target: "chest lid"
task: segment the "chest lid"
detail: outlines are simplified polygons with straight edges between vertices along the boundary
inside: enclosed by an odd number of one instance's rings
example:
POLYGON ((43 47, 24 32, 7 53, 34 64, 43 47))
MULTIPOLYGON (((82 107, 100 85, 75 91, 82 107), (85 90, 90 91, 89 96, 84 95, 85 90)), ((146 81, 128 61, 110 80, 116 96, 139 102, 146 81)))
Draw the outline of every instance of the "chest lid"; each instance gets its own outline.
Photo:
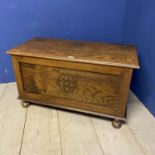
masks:
POLYGON ((98 42, 89 42, 81 41, 65 40, 51 39, 39 38, 35 38, 31 40, 12 49, 8 51, 7 50, 7 54, 22 56, 41 58, 49 59, 53 59, 69 61, 87 63, 105 65, 116 66, 132 68, 139 68, 139 66, 137 56, 137 51, 135 46, 127 45, 113 44, 98 42))

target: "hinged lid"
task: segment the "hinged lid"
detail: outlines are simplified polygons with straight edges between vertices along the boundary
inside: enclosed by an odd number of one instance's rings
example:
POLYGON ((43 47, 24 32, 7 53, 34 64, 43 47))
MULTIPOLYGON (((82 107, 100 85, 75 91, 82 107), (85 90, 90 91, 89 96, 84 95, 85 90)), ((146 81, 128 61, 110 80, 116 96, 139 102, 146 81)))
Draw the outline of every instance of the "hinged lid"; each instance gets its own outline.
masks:
POLYGON ((8 51, 7 54, 23 56, 34 57, 50 59, 55 59, 69 61, 81 62, 86 63, 101 64, 115 66, 127 67, 132 68, 139 68, 137 57, 136 47, 129 45, 112 44, 97 42, 74 41, 68 40, 47 39, 41 38, 35 38, 31 40, 8 51))

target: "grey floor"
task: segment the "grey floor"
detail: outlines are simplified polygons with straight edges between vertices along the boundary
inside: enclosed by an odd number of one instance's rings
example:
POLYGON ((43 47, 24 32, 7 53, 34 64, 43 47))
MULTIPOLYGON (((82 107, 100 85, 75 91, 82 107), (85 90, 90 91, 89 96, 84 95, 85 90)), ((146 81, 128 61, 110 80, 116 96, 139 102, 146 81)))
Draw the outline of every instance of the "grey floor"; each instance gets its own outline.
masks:
POLYGON ((50 108, 43 107, 32 105, 26 109, 21 107, 21 101, 17 99, 18 94, 17 93, 16 83, 11 83, 7 84, 0 84, 0 155, 61 155, 59 154, 68 155, 145 155, 155 155, 155 119, 134 95, 135 94, 130 93, 129 97, 129 101, 127 115, 127 124, 124 124, 121 129, 114 129, 111 125, 111 121, 106 120, 70 112, 63 111, 50 108))

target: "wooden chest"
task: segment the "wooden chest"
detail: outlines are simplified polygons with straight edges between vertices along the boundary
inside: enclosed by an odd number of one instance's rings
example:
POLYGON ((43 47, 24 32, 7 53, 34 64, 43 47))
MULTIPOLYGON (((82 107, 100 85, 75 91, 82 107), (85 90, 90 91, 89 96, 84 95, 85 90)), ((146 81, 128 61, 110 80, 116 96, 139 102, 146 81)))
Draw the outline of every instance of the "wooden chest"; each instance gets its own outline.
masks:
POLYGON ((8 51, 7 53, 12 55, 13 64, 19 93, 19 98, 27 102, 22 103, 24 106, 28 106, 29 102, 34 103, 69 109, 93 114, 108 117, 113 119, 113 126, 120 127, 123 120, 125 120, 125 116, 128 94, 132 72, 134 68, 139 68, 137 57, 136 49, 134 46, 110 44, 104 43, 76 41, 62 40, 50 39, 36 38, 8 51))

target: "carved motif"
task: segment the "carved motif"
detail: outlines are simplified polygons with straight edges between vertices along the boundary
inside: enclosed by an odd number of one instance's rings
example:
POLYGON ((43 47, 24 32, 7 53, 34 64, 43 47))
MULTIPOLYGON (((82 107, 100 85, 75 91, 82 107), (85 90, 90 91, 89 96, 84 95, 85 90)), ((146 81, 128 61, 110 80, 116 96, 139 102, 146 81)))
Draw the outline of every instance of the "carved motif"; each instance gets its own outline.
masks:
POLYGON ((75 78, 68 75, 61 75, 58 79, 58 84, 60 89, 66 92, 73 92, 77 85, 77 80, 75 78))

